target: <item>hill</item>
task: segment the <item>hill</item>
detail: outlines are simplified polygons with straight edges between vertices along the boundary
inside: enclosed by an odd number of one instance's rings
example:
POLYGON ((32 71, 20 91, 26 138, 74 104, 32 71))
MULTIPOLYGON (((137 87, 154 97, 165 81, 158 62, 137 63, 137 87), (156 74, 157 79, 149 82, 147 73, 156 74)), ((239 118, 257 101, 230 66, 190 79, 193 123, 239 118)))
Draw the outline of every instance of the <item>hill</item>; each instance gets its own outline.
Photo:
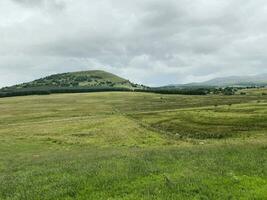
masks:
POLYGON ((31 82, 21 84, 10 87, 3 88, 4 90, 30 88, 63 88, 70 87, 68 88, 82 87, 86 88, 87 87, 106 87, 127 88, 131 89, 138 88, 142 88, 142 86, 135 84, 132 83, 128 80, 122 78, 111 73, 99 70, 93 70, 91 71, 85 71, 73 72, 58 74, 51 75, 40 79, 35 80, 31 82))
POLYGON ((239 76, 221 77, 217 78, 207 81, 198 83, 186 84, 188 85, 192 85, 211 86, 223 87, 232 86, 244 87, 259 86, 263 86, 267 85, 267 74, 260 74, 262 75, 248 76, 239 76))
POLYGON ((34 94, 60 93, 71 92, 79 92, 102 91, 112 91, 129 90, 144 89, 148 87, 137 84, 135 84, 125 79, 111 73, 99 70, 92 70, 90 71, 86 71, 72 72, 52 75, 29 82, 16 85, 9 87, 2 88, 0 91, 0 96, 14 96, 34 94))
POLYGON ((248 76, 237 76, 221 77, 215 78, 207 81, 201 82, 196 82, 185 84, 178 84, 170 85, 159 87, 161 89, 171 89, 187 89, 191 88, 192 89, 203 88, 207 88, 226 87, 258 87, 267 86, 267 74, 260 74, 262 75, 248 76))

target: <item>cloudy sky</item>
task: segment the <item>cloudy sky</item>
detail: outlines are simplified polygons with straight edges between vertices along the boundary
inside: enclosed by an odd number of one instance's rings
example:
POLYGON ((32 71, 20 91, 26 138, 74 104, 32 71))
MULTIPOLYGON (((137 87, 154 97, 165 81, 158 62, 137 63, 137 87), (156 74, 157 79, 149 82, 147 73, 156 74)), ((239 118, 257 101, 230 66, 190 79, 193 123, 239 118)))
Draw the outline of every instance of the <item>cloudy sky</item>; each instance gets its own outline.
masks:
POLYGON ((214 77, 233 75, 249 75, 267 73, 267 0, 127 0, 0 0, 0 87, 27 81, 51 74, 72 71, 100 69, 115 73, 136 82, 151 85, 158 85, 207 80, 214 77))

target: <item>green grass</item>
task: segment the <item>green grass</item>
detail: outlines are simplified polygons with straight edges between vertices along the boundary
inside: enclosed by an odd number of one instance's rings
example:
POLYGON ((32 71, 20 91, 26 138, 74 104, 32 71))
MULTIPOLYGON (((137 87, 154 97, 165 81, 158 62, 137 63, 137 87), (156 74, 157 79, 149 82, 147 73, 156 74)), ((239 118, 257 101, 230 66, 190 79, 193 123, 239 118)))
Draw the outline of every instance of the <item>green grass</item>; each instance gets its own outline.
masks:
POLYGON ((267 95, 267 89, 266 87, 264 88, 257 88, 247 89, 243 89, 238 91, 239 95, 241 93, 244 93, 248 95, 261 95, 259 96, 263 95, 267 95))
POLYGON ((144 113, 133 115, 134 118, 152 127, 156 130, 160 130, 163 132, 174 134, 178 138, 191 138, 204 139, 221 138, 245 136, 254 136, 258 133, 264 133, 267 129, 267 103, 248 103, 250 104, 227 105, 225 106, 190 109, 183 109, 181 110, 144 113))
POLYGON ((254 95, 240 96, 196 96, 166 95, 139 93, 115 92, 111 93, 67 94, 44 96, 37 96, 17 97, 0 99, 0 199, 6 200, 51 199, 230 199, 267 199, 267 117, 267 97, 254 95))

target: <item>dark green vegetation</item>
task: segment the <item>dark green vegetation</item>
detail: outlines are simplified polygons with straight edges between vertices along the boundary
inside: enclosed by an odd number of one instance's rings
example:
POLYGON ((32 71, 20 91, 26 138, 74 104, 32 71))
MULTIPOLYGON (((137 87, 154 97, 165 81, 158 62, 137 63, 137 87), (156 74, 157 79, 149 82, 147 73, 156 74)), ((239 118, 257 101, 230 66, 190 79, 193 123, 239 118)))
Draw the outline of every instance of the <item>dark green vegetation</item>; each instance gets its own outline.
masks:
POLYGON ((93 71, 85 71, 57 74, 53 75, 30 82, 12 86, 0 89, 0 98, 3 97, 24 96, 31 95, 47 95, 57 93, 83 93, 96 92, 119 91, 128 91, 145 92, 165 94, 173 94, 196 95, 205 95, 210 93, 210 90, 207 88, 170 88, 166 87, 160 88, 151 88, 143 85, 135 84, 127 80, 110 73, 104 71, 97 70, 93 71))
POLYGON ((17 85, 9 87, 2 88, 0 91, 0 97, 20 96, 31 95, 45 95, 55 93, 71 93, 92 92, 115 91, 130 91, 140 89, 144 90, 148 87, 132 83, 128 80, 122 78, 113 74, 104 71, 98 70, 88 71, 73 72, 53 75, 30 82, 17 85))
POLYGON ((267 124, 267 96, 254 94, 223 96, 216 95, 198 96, 169 95, 146 93, 113 92, 107 93, 73 94, 57 94, 46 96, 35 96, 4 98, 0 100, 0 200, 14 200, 77 199, 148 199, 267 199, 267 124))
MULTIPOLYGON (((57 93, 82 93, 97 92, 120 91, 126 91, 145 92, 163 94, 201 95, 215 94, 224 95, 233 95, 246 87, 249 88, 253 87, 255 88, 267 86, 267 76, 265 75, 246 77, 238 77, 220 78, 202 83, 197 83, 181 85, 175 85, 159 87, 148 87, 143 85, 135 84, 127 80, 113 74, 99 70, 95 70, 93 71, 87 71, 73 72, 53 75, 30 82, 0 89, 0 97, 26 96, 29 95, 47 95, 57 93), (251 82, 242 85, 242 80, 248 80, 251 82), (259 81, 257 85, 255 81, 259 81)), ((243 92, 238 94, 244 94, 243 92)))
POLYGON ((96 70, 94 71, 85 71, 57 74, 53 75, 30 82, 12 86, 0 89, 0 98, 3 97, 24 96, 31 95, 47 95, 57 93, 83 93, 96 92, 119 91, 128 91, 145 92, 165 94, 173 94, 196 95, 206 95, 211 93, 215 89, 194 87, 190 88, 180 88, 166 87, 152 88, 142 85, 132 83, 128 80, 122 78, 110 73, 104 71, 96 70))
POLYGON ((210 94, 227 95, 233 95, 237 93, 240 89, 241 90, 245 88, 233 87, 228 87, 222 88, 218 87, 202 86, 182 86, 178 87, 174 86, 164 86, 166 87, 152 88, 148 90, 145 90, 145 92, 151 92, 163 94, 175 94, 194 95, 206 95, 210 94))
POLYGON ((134 84, 127 80, 110 73, 104 71, 98 70, 94 70, 96 71, 87 71, 73 72, 53 75, 43 78, 27 83, 25 83, 6 88, 5 89, 7 90, 33 88, 68 88, 73 88, 78 87, 82 88, 95 87, 105 87, 126 88, 130 88, 128 89, 137 88, 142 88, 142 87, 136 84, 134 84))

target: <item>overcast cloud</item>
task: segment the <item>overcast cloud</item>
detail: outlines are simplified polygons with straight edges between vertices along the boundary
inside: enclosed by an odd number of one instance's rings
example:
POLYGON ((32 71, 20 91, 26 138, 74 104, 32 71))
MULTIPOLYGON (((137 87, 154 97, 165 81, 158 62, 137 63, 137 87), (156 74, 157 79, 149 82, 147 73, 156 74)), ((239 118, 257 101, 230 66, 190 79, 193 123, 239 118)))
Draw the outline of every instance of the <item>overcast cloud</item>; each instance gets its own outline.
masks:
POLYGON ((102 69, 118 74, 135 82, 151 85, 159 85, 206 80, 217 76, 240 75, 253 75, 267 72, 267 0, 261 0, 122 0, 0 0, 0 87, 13 84, 32 80, 49 74, 73 71, 97 69, 102 69))

